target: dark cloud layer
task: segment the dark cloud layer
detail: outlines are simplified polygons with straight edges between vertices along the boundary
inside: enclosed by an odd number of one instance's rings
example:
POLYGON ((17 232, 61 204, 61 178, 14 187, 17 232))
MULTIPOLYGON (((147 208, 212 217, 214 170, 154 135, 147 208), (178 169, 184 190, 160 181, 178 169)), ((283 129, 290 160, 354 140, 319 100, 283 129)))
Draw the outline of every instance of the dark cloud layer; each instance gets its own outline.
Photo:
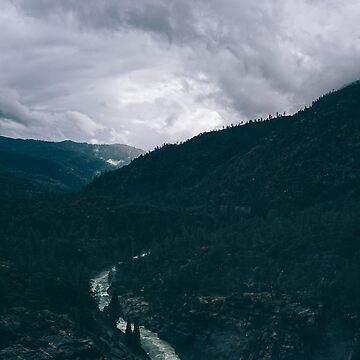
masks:
POLYGON ((58 140, 68 138, 79 141, 108 142, 127 142, 147 149, 164 142, 181 140, 202 131, 280 111, 292 112, 328 90, 360 78, 360 3, 356 0, 348 0, 345 4, 332 0, 265 0, 257 3, 252 0, 121 0, 0 0, 0 131, 4 135, 58 140))

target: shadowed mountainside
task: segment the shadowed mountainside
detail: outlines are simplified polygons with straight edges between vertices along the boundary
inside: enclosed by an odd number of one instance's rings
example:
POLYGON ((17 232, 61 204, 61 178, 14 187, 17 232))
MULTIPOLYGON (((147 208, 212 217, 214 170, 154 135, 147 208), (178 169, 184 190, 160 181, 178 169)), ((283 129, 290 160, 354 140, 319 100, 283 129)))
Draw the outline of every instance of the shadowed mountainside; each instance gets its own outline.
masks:
MULTIPOLYGON (((130 165, 101 176, 80 193, 63 196, 2 202, 0 206, 0 257, 1 318, 6 319, 18 311, 10 307, 21 306, 27 309, 49 309, 55 313, 66 313, 82 328, 93 329, 94 339, 99 326, 92 315, 94 307, 88 295, 88 280, 92 272, 115 264, 118 270, 111 289, 117 296, 124 318, 154 330, 174 345, 182 360, 252 359, 267 360, 358 360, 360 352, 360 230, 359 173, 360 123, 360 83, 355 83, 324 96, 310 107, 295 114, 200 135, 180 145, 167 145, 134 160, 130 165)), ((12 349, 15 344, 12 340, 0 346, 12 349)), ((24 337, 22 344, 29 347, 24 337)))
POLYGON ((254 122, 220 131, 202 134, 180 145, 166 145, 135 161, 129 166, 101 176, 89 186, 88 191, 98 195, 115 195, 125 202, 149 203, 166 206, 190 207, 195 206, 245 206, 261 212, 270 208, 303 208, 311 204, 349 195, 358 195, 360 179, 360 84, 358 81, 343 89, 324 96, 314 103, 311 108, 303 110, 292 116, 275 118, 270 121, 254 122))

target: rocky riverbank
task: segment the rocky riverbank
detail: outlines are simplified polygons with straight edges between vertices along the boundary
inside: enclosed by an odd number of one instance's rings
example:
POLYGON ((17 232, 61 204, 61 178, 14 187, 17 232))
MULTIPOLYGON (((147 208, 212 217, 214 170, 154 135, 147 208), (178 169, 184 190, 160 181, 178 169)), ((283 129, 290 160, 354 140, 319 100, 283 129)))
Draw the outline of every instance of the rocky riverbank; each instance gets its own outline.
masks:
MULTIPOLYGON (((112 331, 118 332, 123 336, 125 341, 136 353, 150 359, 163 360, 180 360, 171 345, 159 338, 157 332, 139 325, 138 317, 132 317, 127 313, 127 321, 122 317, 125 306, 121 306, 119 302, 120 297, 113 293, 110 297, 109 290, 117 275, 115 267, 110 270, 104 270, 91 280, 91 290, 101 312, 102 318, 114 323, 114 316, 116 319, 117 330, 112 328, 112 331), (132 327, 131 323, 135 324, 132 327)), ((143 317, 148 313, 147 304, 146 302, 141 303, 140 298, 135 298, 133 302, 137 314, 143 307, 143 317)))
POLYGON ((162 312, 154 311, 154 306, 145 297, 137 296, 131 293, 125 293, 118 297, 125 319, 138 322, 158 333, 160 337, 172 344, 182 360, 216 359, 281 360, 302 360, 307 359, 326 360, 336 360, 340 359, 359 360, 359 334, 356 329, 358 321, 349 314, 333 313, 330 321, 322 305, 303 303, 287 296, 275 298, 269 293, 245 293, 235 296, 185 296, 169 311, 164 308, 162 312))
POLYGON ((23 307, 16 307, 8 310, 0 316, 0 359, 46 360, 53 359, 110 360, 116 359, 133 360, 139 360, 147 358, 134 353, 124 345, 119 337, 115 340, 115 334, 102 322, 98 323, 96 334, 79 330, 74 322, 68 315, 55 313, 47 310, 40 310, 36 311, 27 309, 23 307))

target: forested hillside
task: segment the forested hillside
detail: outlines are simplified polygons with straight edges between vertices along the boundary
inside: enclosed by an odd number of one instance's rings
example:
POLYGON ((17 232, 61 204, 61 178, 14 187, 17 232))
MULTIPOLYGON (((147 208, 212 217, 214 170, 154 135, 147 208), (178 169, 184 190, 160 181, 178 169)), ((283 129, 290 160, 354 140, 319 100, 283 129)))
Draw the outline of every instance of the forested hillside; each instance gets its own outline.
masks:
MULTIPOLYGON (((151 254, 143 260, 120 267, 123 276, 117 283, 125 309, 129 289, 148 300, 152 311, 145 321, 162 329, 164 336, 177 345, 184 359, 211 358, 237 359, 242 356, 246 359, 359 359, 360 274, 359 208, 360 172, 360 85, 359 81, 343 89, 326 95, 293 116, 278 117, 201 135, 180 145, 167 145, 135 161, 129 166, 98 178, 88 188, 85 196, 116 196, 123 203, 136 203, 142 206, 151 204, 160 208, 185 209, 189 213, 204 218, 182 223, 182 231, 151 243, 151 254)), ((129 317, 143 317, 130 310, 129 317)))
MULTIPOLYGON (((1 254, 0 273, 2 324, 13 306, 29 309, 50 309, 55 313, 66 313, 83 328, 97 329, 92 314, 94 306, 86 290, 92 271, 116 264, 118 273, 111 289, 118 297, 123 315, 128 320, 152 328, 172 343, 182 359, 193 359, 358 360, 360 355, 360 204, 359 200, 360 160, 360 83, 354 83, 343 89, 326 95, 293 116, 282 116, 200 135, 180 145, 168 145, 136 159, 128 166, 101 176, 80 193, 49 198, 5 201, 0 204, 1 254), (144 252, 146 256, 135 256, 144 252)), ((16 346, 7 331, 2 347, 16 346)), ((20 343, 28 347, 24 336, 20 343)))
POLYGON ((271 120, 259 122, 251 120, 247 125, 231 127, 225 130, 203 134, 180 145, 166 145, 137 160, 130 166, 102 176, 89 186, 89 191, 100 195, 115 194, 126 202, 152 203, 164 206, 193 207, 202 206, 207 207, 224 205, 233 208, 248 207, 257 212, 266 211, 272 208, 291 210, 300 209, 313 204, 346 196, 358 196, 360 187, 360 120, 360 83, 355 83, 339 91, 326 95, 314 103, 312 107, 301 111, 293 116, 281 116, 271 120))
POLYGON ((129 164, 131 160, 143 153, 143 151, 126 145, 95 145, 83 143, 76 143, 71 141, 55 142, 48 142, 36 140, 25 140, 0 137, 0 182, 1 188, 0 193, 3 198, 20 197, 27 195, 33 196, 40 193, 78 190, 83 186, 93 180, 95 176, 107 171, 113 170, 122 166, 129 164))

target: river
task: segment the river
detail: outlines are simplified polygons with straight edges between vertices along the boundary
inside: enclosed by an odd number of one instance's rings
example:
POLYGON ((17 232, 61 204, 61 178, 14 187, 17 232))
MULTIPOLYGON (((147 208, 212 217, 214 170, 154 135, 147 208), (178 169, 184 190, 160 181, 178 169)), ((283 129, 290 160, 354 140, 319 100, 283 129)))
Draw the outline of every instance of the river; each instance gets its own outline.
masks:
MULTIPOLYGON (((171 345, 165 341, 159 338, 157 334, 149 330, 142 326, 140 326, 140 334, 141 346, 152 360, 180 360, 171 345)), ((116 271, 115 266, 112 269, 103 271, 91 280, 91 291, 97 302, 101 312, 110 302, 111 298, 108 293, 111 282, 111 273, 116 271)), ((116 326, 122 331, 125 332, 126 323, 124 319, 120 318, 116 326)))

